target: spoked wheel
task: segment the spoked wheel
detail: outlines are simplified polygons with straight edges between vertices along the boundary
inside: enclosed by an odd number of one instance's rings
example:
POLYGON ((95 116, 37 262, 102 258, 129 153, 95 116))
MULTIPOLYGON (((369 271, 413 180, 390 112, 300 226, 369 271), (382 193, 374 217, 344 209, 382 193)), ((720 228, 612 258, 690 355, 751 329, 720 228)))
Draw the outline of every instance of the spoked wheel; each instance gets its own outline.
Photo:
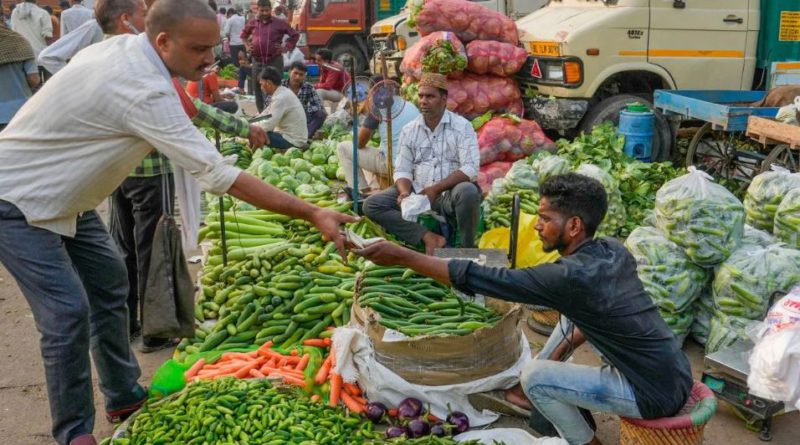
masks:
POLYGON ((770 171, 772 165, 778 165, 788 169, 791 173, 800 172, 800 152, 792 150, 788 145, 776 145, 770 152, 762 164, 761 172, 765 172, 770 171))
POLYGON ((692 165, 716 178, 739 183, 742 189, 746 188, 754 176, 760 172, 760 166, 765 156, 761 153, 745 150, 740 150, 737 143, 742 139, 739 133, 713 131, 711 123, 705 123, 695 135, 689 145, 686 160, 687 167, 692 165))

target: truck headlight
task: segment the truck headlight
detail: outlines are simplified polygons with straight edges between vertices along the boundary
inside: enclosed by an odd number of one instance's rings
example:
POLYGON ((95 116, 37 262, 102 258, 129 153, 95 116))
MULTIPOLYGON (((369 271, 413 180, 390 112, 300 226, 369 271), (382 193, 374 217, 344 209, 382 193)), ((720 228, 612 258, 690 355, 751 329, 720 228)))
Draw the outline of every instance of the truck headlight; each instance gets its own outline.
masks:
POLYGON ((545 69, 545 79, 548 81, 556 81, 560 82, 564 80, 564 71, 561 64, 546 64, 545 69))
POLYGON ((407 46, 407 44, 406 39, 402 36, 398 36, 396 41, 397 47, 398 50, 402 51, 406 50, 407 46))

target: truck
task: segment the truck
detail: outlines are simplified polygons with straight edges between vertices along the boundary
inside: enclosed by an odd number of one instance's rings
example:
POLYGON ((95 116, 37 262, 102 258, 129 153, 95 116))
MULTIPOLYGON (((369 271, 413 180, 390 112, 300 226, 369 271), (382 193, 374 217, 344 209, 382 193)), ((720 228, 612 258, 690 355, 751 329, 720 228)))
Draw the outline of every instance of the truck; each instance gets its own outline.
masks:
MULTIPOLYGON (((370 31, 370 40, 373 56, 370 62, 370 72, 379 73, 382 69, 381 56, 385 59, 388 77, 399 77, 399 67, 406 50, 420 39, 419 33, 408 26, 409 11, 407 7, 400 13, 375 22, 370 31)), ((549 0, 475 0, 471 2, 485 6, 492 10, 497 11, 515 20, 541 8, 547 4, 549 0)))
MULTIPOLYGON (((618 122, 619 112, 631 102, 640 102, 652 106, 652 94, 659 89, 704 90, 745 90, 771 88, 777 71, 800 70, 800 3, 796 0, 552 0, 546 7, 517 21, 521 43, 530 55, 517 77, 523 92, 527 116, 537 121, 543 128, 566 134, 589 131, 597 124, 606 121, 618 122)), ((653 160, 668 160, 676 125, 656 112, 653 145, 653 160)))
POLYGON ((375 22, 398 13, 404 4, 404 0, 302 0, 292 19, 292 26, 301 34, 297 46, 307 54, 312 53, 321 48, 329 48, 333 53, 333 58, 341 62, 350 57, 354 64, 357 72, 363 72, 367 70, 372 51, 367 43, 370 26, 375 22))

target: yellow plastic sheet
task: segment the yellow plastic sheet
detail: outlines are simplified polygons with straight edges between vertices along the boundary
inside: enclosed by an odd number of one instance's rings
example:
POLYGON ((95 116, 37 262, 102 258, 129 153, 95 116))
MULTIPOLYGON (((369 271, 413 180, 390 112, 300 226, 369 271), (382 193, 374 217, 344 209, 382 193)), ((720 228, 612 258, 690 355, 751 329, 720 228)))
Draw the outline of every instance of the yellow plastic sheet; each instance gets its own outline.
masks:
MULTIPOLYGON (((528 214, 521 211, 519 223, 519 237, 517 241, 517 268, 523 268, 535 266, 540 264, 552 262, 559 258, 559 254, 555 251, 549 253, 545 253, 542 248, 542 244, 535 229, 535 225, 538 219, 538 216, 528 214)), ((509 250, 510 242, 510 228, 504 227, 490 230, 484 233, 479 242, 479 248, 492 248, 509 250)))

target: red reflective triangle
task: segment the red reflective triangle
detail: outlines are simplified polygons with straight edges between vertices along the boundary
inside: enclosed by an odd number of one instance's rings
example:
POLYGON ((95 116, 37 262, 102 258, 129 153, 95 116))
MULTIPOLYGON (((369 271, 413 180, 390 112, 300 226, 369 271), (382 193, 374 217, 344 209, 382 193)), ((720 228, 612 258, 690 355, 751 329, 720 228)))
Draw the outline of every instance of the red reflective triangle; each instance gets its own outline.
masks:
POLYGON ((543 77, 538 58, 534 60, 530 73, 532 77, 541 79, 543 77))

